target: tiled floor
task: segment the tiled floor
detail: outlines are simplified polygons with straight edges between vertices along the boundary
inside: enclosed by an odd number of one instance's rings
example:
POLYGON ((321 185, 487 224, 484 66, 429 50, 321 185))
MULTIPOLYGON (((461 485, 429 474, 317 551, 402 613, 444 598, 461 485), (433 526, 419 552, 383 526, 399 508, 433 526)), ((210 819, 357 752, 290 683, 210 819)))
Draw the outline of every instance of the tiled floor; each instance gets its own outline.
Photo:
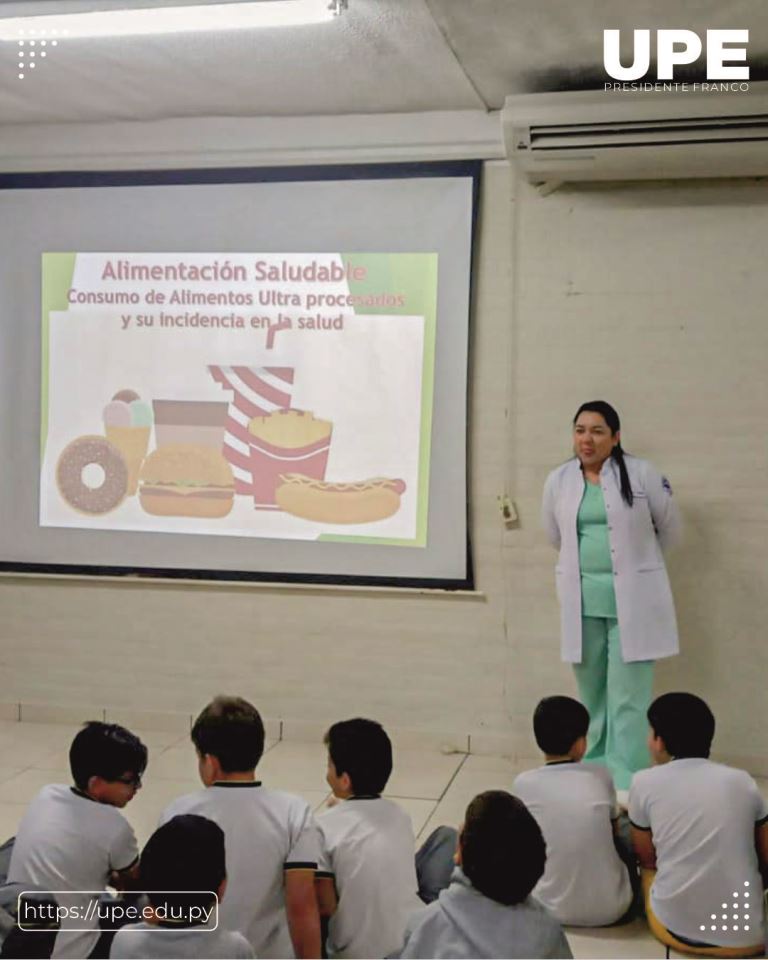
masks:
MULTIPOLYGON (((508 789, 516 773, 523 768, 504 758, 461 754, 446 754, 435 751, 396 749, 394 770, 386 794, 397 801, 411 816, 417 837, 424 838, 437 824, 459 825, 468 802, 479 792, 489 789, 508 789)), ((70 782, 67 760, 68 747, 77 727, 64 724, 0 722, 0 754, 5 762, 0 774, 0 842, 13 835, 27 802, 47 782, 70 782)), ((200 788, 194 751, 187 733, 135 730, 149 748, 150 760, 143 788, 123 812, 133 825, 141 846, 155 828, 161 809, 175 797, 200 788)), ((325 780, 326 754, 322 744, 269 740, 257 775, 267 785, 301 794, 315 809, 321 809, 330 795, 325 780)), ((626 926, 606 929, 572 928, 566 932, 575 958, 664 958, 664 948, 652 938, 644 923, 637 921, 626 926)), ((759 781, 764 794, 768 797, 768 781, 759 781)))

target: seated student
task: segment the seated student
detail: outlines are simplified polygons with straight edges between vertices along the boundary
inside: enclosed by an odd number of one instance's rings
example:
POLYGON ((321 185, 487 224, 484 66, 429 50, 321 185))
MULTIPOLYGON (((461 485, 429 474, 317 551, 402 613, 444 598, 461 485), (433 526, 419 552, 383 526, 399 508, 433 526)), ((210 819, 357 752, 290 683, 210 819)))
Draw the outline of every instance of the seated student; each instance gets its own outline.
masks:
POLYGON ((535 710, 533 721, 535 740, 545 756, 545 766, 519 774, 511 788, 535 817, 543 833, 547 848, 547 861, 544 874, 533 893, 564 925, 599 926, 615 923, 626 913, 632 900, 630 877, 614 846, 614 832, 619 814, 612 777, 606 767, 580 762, 586 750, 589 713, 581 703, 571 697, 553 696, 542 699, 535 710))
POLYGON ((450 886, 440 894, 437 900, 414 915, 408 923, 405 946, 399 956, 403 958, 571 958, 571 952, 561 926, 548 910, 529 895, 545 870, 546 848, 540 828, 521 800, 503 791, 489 791, 476 796, 467 809, 456 856, 457 864, 450 886))
POLYGON ((264 727, 257 709, 241 698, 219 696, 206 706, 195 722, 191 735, 198 754, 200 777, 206 788, 172 802, 161 815, 161 824, 179 814, 194 813, 210 818, 224 830, 228 879, 227 894, 219 913, 220 923, 225 929, 243 932, 258 957, 288 957, 315 958, 320 956, 320 924, 314 881, 320 850, 319 834, 309 806, 301 797, 265 788, 255 778, 255 769, 264 751, 264 727))
POLYGON ((173 818, 154 832, 142 851, 139 875, 140 887, 146 891, 154 916, 149 920, 122 927, 113 939, 110 956, 114 960, 197 957, 218 960, 253 958, 253 951, 244 936, 217 925, 217 900, 223 900, 226 886, 225 841, 223 832, 212 820, 195 815, 182 815, 173 818))
POLYGON ((7 958, 34 958, 46 960, 52 956, 60 924, 58 914, 58 904, 54 896, 48 891, 32 891, 24 884, 4 884, 0 889, 0 960, 7 958))
POLYGON ((629 808, 633 843, 642 869, 657 870, 649 894, 649 920, 653 931, 655 919, 676 939, 700 947, 713 946, 739 949, 760 944, 764 938, 764 912, 760 864, 768 864, 768 807, 753 779, 745 772, 708 760, 716 719, 703 699, 688 693, 668 693, 654 700, 647 713, 650 724, 649 748, 656 766, 635 774, 630 791, 629 808))
POLYGON ((399 805, 380 796, 392 771, 392 745, 384 729, 376 722, 364 719, 353 719, 332 724, 324 739, 328 752, 327 781, 335 797, 343 801, 317 819, 325 847, 318 873, 318 892, 322 913, 330 913, 334 904, 334 883, 339 902, 329 922, 328 951, 331 956, 344 958, 383 957, 402 948, 407 918, 422 905, 418 897, 414 852, 415 840, 410 817, 399 805))
MULTIPOLYGON (((136 795, 147 763, 147 749, 137 737, 121 726, 93 721, 86 724, 74 738, 68 756, 75 786, 56 784, 45 786, 31 802, 19 826, 9 868, 8 882, 27 884, 49 891, 104 891, 108 883, 120 887, 131 881, 137 873, 138 849, 132 828, 116 808, 122 808, 136 795)), ((75 920, 73 914, 62 919, 54 953, 56 957, 87 958, 97 946, 100 937, 98 917, 88 915, 88 907, 94 901, 85 894, 56 892, 60 907, 81 910, 82 918, 75 920), (74 927, 85 928, 75 933, 74 927)))

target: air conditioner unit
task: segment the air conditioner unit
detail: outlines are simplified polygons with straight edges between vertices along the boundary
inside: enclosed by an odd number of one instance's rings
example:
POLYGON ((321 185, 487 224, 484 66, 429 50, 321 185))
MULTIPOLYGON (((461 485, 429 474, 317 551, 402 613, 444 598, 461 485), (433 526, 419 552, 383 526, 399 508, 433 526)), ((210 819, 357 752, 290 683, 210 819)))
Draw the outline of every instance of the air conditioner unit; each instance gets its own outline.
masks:
POLYGON ((691 83, 688 91, 639 92, 600 91, 532 94, 507 97, 501 114, 507 154, 531 182, 768 176, 768 83, 752 83, 749 91, 725 92, 694 91, 691 83))

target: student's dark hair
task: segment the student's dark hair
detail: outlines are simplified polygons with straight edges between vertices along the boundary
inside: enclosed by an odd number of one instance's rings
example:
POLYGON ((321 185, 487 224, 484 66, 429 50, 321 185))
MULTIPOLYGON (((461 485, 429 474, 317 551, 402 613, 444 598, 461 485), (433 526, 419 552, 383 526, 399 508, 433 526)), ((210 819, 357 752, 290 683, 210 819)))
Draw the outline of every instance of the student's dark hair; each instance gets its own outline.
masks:
POLYGON ((533 716, 533 725, 536 742, 544 754, 562 756, 567 754, 577 739, 587 735, 590 718, 587 710, 582 703, 568 696, 557 695, 544 698, 538 703, 533 716))
POLYGON ((147 748, 140 739, 122 726, 95 721, 91 721, 86 723, 74 738, 69 751, 70 767, 75 785, 83 792, 87 791, 90 778, 97 775, 107 781, 115 781, 128 772, 140 776, 146 768, 148 760, 147 748))
POLYGON ((715 719, 711 710, 704 700, 693 694, 682 692, 671 692, 658 697, 649 707, 647 714, 650 725, 656 736, 661 737, 668 753, 674 758, 697 757, 708 758, 715 731, 715 719))
POLYGON ((377 795, 382 792, 391 774, 393 765, 391 741, 381 725, 373 720, 358 718, 334 723, 325 734, 324 741, 338 776, 348 773, 354 795, 377 795))
POLYGON ((141 888, 145 890, 153 907, 164 905, 171 907, 207 906, 214 902, 214 897, 226 876, 225 841, 223 830, 214 822, 203 816, 188 814, 174 817, 155 831, 147 842, 141 855, 139 870, 141 888))
POLYGON ((521 800, 504 791, 487 791, 476 796, 468 806, 459 840, 463 872, 477 890, 489 898, 506 905, 520 903, 528 896, 544 873, 546 858, 546 845, 539 825, 521 800))
POLYGON ((191 739, 201 755, 209 754, 217 758, 224 772, 229 773, 253 770, 263 755, 265 734, 262 720, 257 709, 242 697, 218 696, 207 705, 196 719, 191 732, 191 739))
MULTIPOLYGON (((620 429, 620 419, 616 410, 607 402, 599 400, 584 402, 578 409, 573 420, 574 427, 582 412, 593 412, 602 416, 612 434, 615 435, 620 429)), ((625 454, 619 442, 612 449, 611 456, 618 466, 620 477, 621 497, 631 508, 634 498, 625 461, 625 454)))

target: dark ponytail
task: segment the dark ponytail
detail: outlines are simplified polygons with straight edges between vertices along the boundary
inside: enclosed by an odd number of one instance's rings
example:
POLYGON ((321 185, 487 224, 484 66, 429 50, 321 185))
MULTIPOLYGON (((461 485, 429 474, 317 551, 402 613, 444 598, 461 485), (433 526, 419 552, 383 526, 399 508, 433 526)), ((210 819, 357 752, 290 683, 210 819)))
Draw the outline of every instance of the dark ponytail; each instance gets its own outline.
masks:
MULTIPOLYGON (((613 436, 620 431, 620 420, 617 412, 610 404, 601 400, 587 402, 581 405, 577 411, 573 421, 574 425, 582 412, 593 412, 602 416, 613 436)), ((631 508, 634 498, 625 461, 625 454, 619 442, 612 449, 611 456, 618 466, 620 477, 621 497, 631 508)))
POLYGON ((611 455, 618 465, 620 474, 621 497, 631 508, 634 498, 624 457, 624 452, 619 442, 613 449, 611 455))

